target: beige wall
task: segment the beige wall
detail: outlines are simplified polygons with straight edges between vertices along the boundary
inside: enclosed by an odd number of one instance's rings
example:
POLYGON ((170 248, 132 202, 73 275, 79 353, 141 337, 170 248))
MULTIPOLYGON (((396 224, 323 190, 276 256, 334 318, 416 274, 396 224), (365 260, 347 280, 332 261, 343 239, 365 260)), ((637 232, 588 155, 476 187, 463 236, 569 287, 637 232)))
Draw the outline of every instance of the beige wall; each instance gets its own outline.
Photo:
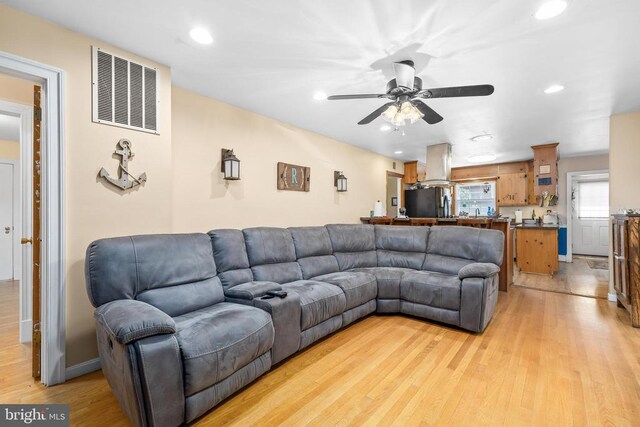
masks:
POLYGON ((18 142, 14 141, 0 140, 0 159, 5 159, 18 160, 20 157, 20 146, 18 142))
POLYGON ((33 103, 33 91, 34 83, 26 80, 6 75, 0 74, 0 99, 3 100, 21 104, 32 105, 33 103))
MULTIPOLYGON (((393 160, 176 88, 172 91, 169 68, 4 6, 0 4, 0 50, 60 68, 65 71, 65 243, 67 367, 97 357, 93 311, 86 295, 83 272, 85 249, 92 240, 110 236, 178 231, 205 231, 217 227, 243 227, 261 225, 284 226, 322 224, 332 222, 358 222, 358 216, 367 215, 376 200, 385 198, 386 170, 391 170, 393 160), (96 45, 135 60, 158 67, 160 80, 160 136, 91 122, 91 45, 96 45), (103 165, 111 174, 117 173, 117 163, 111 156, 119 138, 130 138, 136 157, 129 165, 133 173, 147 172, 148 180, 144 187, 124 194, 98 182, 97 173, 103 165), (307 193, 276 191, 276 165, 278 161, 311 166, 311 191, 307 193), (229 183, 223 182, 219 170, 220 150, 233 147, 242 162, 242 181, 229 183), (349 192, 338 194, 333 186, 333 170, 343 170, 349 181, 349 192)), ((402 165, 398 161, 398 172, 402 173, 402 165)), ((24 102, 32 102, 30 93, 24 102)))
POLYGON ((610 212, 615 213, 622 208, 629 208, 640 209, 640 186, 638 182, 640 178, 640 112, 636 112, 611 116, 610 123, 610 155, 609 159, 610 179, 610 212))
POLYGON ((171 94, 170 71, 167 67, 155 64, 92 39, 7 7, 0 4, 0 50, 60 68, 65 71, 65 201, 66 313, 67 365, 73 365, 97 356, 94 328, 93 312, 86 295, 83 272, 84 256, 87 245, 94 239, 110 236, 171 231, 171 121, 170 116, 171 94), (91 118, 91 48, 94 44, 112 51, 159 67, 161 114, 161 132, 160 136, 92 123, 91 118), (149 177, 145 187, 124 195, 98 182, 97 174, 102 165, 113 175, 117 170, 117 163, 112 157, 116 142, 125 137, 130 139, 136 156, 129 166, 134 173, 146 172, 149 177))
MULTIPOLYGON (((359 217, 368 215, 376 200, 384 200, 386 191, 386 170, 393 170, 391 159, 268 118, 179 88, 174 87, 172 97, 173 155, 173 228, 175 232, 204 231, 219 227, 284 226, 318 225, 335 222, 358 223, 359 217), (311 188, 310 192, 280 191, 276 189, 277 165, 278 161, 311 167, 311 188), (220 148, 232 149, 241 161, 241 181, 224 182, 220 170, 220 148), (333 184, 333 170, 343 171, 348 180, 348 192, 338 194, 333 184)), ((397 162, 400 174, 404 166, 397 162)))

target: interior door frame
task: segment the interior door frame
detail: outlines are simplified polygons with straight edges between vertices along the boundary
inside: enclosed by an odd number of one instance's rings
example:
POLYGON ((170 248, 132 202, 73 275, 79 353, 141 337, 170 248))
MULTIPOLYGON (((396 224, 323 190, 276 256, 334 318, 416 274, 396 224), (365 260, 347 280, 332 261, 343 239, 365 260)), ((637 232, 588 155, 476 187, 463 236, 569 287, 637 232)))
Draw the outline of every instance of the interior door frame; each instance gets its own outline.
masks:
POLYGON ((32 288, 31 248, 20 244, 20 237, 31 235, 32 199, 24 195, 30 195, 32 190, 32 153, 31 149, 33 134, 33 106, 0 100, 0 112, 5 114, 16 115, 20 118, 20 160, 15 162, 19 175, 14 190, 20 197, 15 215, 17 225, 14 231, 14 256, 22 261, 14 263, 14 280, 20 280, 19 297, 19 343, 31 342, 31 335, 32 319, 31 315, 32 305, 32 288))
POLYGON ((0 72, 31 81, 42 85, 43 106, 42 127, 42 156, 41 175, 43 192, 42 197, 42 219, 41 311, 42 329, 41 382, 47 386, 65 382, 66 365, 65 350, 65 271, 64 242, 64 98, 65 75, 64 70, 4 52, 0 52, 0 72))
MULTIPOLYGON (((572 247, 573 229, 572 231, 573 216, 572 189, 575 178, 582 175, 597 174, 609 174, 609 169, 600 169, 598 170, 575 171, 567 172, 566 187, 566 209, 565 216, 566 214, 567 237, 567 252, 565 261, 570 263, 572 260, 573 251, 572 247)), ((609 251, 611 254, 611 247, 609 251)))

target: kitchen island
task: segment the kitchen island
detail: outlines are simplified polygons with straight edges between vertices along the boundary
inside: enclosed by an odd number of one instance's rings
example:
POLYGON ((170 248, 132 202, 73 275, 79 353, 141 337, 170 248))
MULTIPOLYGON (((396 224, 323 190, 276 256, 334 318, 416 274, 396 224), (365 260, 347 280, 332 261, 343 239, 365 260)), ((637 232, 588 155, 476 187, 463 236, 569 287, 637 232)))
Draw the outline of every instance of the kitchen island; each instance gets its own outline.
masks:
POLYGON ((471 227, 493 229, 502 231, 505 237, 503 257, 503 262, 499 274, 499 290, 507 293, 513 282, 513 261, 514 257, 513 238, 513 228, 511 225, 511 219, 507 217, 478 217, 450 218, 406 218, 372 217, 360 217, 360 221, 365 224, 381 224, 403 226, 467 226, 471 227))
POLYGON ((548 274, 552 275, 558 271, 558 225, 543 224, 525 225, 519 225, 516 225, 517 255, 517 265, 520 271, 530 273, 548 274))

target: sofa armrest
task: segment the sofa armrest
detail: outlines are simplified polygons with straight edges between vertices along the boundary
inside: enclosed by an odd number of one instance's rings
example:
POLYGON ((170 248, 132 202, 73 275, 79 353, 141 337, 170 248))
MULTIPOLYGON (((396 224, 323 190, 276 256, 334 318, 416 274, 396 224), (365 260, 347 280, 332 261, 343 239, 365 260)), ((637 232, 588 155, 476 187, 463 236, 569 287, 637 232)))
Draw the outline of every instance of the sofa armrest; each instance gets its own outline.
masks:
POLYGON ((495 264, 491 263, 473 263, 465 266, 459 271, 458 275, 460 280, 468 278, 488 278, 496 274, 500 271, 500 267, 495 264))
POLYGON ((282 290, 282 287, 278 284, 274 282, 264 281, 253 281, 251 282, 243 283, 224 290, 225 296, 233 299, 250 300, 264 296, 269 291, 277 291, 282 290))
POLYGON ((101 324, 116 341, 121 344, 127 344, 140 339, 156 335, 165 334, 172 334, 176 332, 176 326, 174 320, 168 315, 155 307, 141 301, 133 300, 116 300, 103 305, 97 308, 95 312, 96 321, 101 324))

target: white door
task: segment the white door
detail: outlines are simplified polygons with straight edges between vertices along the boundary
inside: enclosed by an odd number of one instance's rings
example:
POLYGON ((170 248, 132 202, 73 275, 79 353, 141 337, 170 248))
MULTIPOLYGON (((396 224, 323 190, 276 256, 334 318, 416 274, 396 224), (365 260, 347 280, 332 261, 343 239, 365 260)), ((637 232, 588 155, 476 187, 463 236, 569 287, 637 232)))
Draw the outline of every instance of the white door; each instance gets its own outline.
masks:
POLYGON ((577 181, 574 186, 574 205, 572 223, 572 250, 573 254, 601 256, 608 256, 609 252, 609 181, 577 181))
POLYGON ((0 163, 0 280, 9 280, 13 279, 13 230, 14 224, 13 213, 14 183, 13 181, 14 173, 12 164, 4 163, 0 163))

